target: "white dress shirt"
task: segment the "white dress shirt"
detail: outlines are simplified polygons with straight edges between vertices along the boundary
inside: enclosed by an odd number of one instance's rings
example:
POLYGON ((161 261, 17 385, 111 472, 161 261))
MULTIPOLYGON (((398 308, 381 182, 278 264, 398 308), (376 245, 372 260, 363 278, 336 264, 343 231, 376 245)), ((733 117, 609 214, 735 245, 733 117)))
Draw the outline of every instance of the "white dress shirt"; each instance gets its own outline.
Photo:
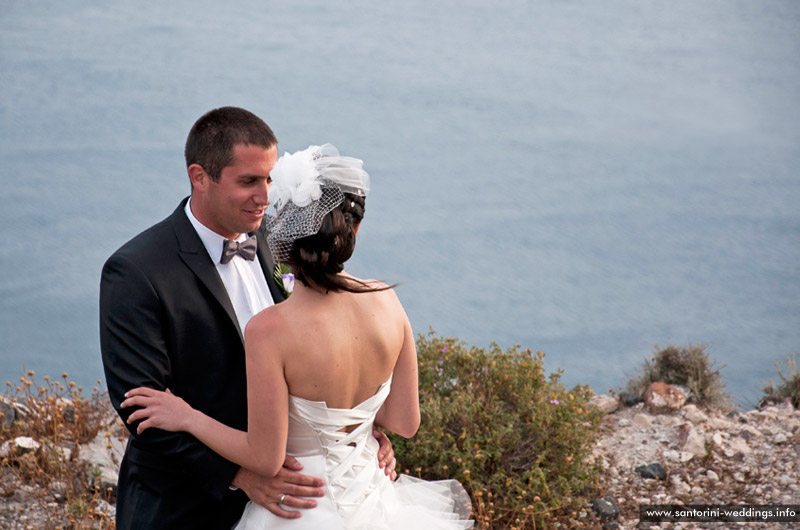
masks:
MULTIPOLYGON (((244 334, 246 325, 250 318, 261 310, 274 304, 264 274, 257 257, 253 260, 247 260, 237 255, 229 262, 225 264, 220 263, 225 238, 203 225, 193 214, 190 207, 191 198, 185 206, 186 215, 197 232, 217 270, 233 305, 241 331, 244 334)), ((247 239, 247 234, 240 234, 236 241, 241 242, 247 239)))

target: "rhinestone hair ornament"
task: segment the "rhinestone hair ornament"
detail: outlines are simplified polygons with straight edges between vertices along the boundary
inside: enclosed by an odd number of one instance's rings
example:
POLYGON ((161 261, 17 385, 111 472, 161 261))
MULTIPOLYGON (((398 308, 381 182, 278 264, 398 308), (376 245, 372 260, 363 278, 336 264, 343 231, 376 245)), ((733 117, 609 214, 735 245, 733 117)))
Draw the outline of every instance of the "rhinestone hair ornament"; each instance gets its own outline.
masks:
POLYGON ((343 202, 345 192, 365 197, 369 190, 370 176, 362 169, 363 161, 355 158, 340 156, 338 151, 331 143, 320 146, 311 146, 304 150, 290 154, 286 153, 277 161, 270 174, 272 181, 269 191, 269 202, 276 208, 276 218, 266 216, 267 240, 274 259, 278 262, 287 262, 293 242, 297 239, 315 234, 319 231, 324 217, 343 202))

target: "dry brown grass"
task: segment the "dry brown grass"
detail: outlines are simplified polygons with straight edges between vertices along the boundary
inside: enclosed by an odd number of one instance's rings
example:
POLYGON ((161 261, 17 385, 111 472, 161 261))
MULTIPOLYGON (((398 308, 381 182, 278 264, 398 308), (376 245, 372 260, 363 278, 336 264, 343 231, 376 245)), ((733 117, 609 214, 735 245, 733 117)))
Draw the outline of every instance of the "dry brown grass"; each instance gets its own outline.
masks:
MULTIPOLYGON (((48 528, 109 530, 115 528, 114 521, 102 507, 107 503, 113 502, 113 488, 102 488, 97 470, 79 457, 80 445, 91 441, 106 425, 110 408, 106 393, 94 387, 87 399, 83 395, 83 389, 70 380, 65 372, 59 380, 45 376, 41 384, 36 381, 34 372, 28 371, 16 384, 8 382, 0 417, 0 443, 6 448, 1 462, 3 471, 13 473, 17 479, 16 483, 34 486, 30 489, 36 503, 43 509, 48 528), (21 437, 29 438, 35 443, 31 449, 25 449, 13 442, 21 437)), ((4 496, 11 496, 13 492, 5 491, 4 496)))

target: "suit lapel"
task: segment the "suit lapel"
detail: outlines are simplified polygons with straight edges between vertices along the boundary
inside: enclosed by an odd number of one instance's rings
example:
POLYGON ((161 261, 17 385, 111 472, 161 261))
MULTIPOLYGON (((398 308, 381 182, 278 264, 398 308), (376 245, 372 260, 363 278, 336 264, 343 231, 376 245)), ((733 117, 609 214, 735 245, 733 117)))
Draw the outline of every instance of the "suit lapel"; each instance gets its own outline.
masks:
POLYGON ((172 215, 171 220, 179 246, 179 255, 181 259, 205 286, 214 298, 223 308, 239 332, 239 336, 243 343, 243 333, 239 326, 233 305, 221 279, 215 265, 211 260, 206 249, 185 213, 185 206, 188 199, 184 199, 172 215))

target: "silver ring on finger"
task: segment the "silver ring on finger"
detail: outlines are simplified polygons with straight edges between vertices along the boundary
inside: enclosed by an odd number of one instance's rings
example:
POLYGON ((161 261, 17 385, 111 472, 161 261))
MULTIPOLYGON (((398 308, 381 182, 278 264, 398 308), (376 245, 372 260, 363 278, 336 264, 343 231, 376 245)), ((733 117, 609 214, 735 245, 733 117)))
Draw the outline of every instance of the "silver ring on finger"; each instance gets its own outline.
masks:
POLYGON ((283 494, 280 499, 279 504, 283 504, 284 501, 286 497, 286 494, 283 494))

